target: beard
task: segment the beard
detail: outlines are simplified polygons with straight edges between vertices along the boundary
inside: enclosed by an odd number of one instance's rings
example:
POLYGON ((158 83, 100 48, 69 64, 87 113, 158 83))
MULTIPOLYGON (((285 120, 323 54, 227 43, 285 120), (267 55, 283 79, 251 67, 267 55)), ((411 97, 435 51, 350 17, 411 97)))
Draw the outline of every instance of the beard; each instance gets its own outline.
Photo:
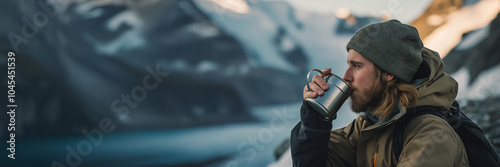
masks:
MULTIPOLYGON (((379 79, 377 84, 373 84, 371 88, 368 90, 366 90, 359 92, 358 96, 354 96, 352 93, 350 97, 351 101, 350 103, 352 111, 359 114, 359 113, 363 112, 372 111, 376 109, 381 103, 383 95, 383 82, 379 79)), ((355 91, 361 91, 355 87, 353 87, 354 92, 355 91)))

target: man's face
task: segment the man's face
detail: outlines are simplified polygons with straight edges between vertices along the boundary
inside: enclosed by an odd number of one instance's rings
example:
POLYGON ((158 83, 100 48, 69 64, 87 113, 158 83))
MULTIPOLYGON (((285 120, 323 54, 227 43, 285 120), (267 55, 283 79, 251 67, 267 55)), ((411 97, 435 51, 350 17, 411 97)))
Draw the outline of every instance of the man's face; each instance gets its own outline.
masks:
POLYGON ((373 63, 365 58, 360 54, 353 49, 349 49, 347 60, 349 66, 346 71, 343 79, 348 82, 351 87, 353 91, 350 97, 351 99, 351 107, 353 111, 357 113, 364 112, 375 109, 379 105, 382 98, 382 91, 383 86, 382 81, 378 78, 373 77, 373 73, 376 67, 373 63))

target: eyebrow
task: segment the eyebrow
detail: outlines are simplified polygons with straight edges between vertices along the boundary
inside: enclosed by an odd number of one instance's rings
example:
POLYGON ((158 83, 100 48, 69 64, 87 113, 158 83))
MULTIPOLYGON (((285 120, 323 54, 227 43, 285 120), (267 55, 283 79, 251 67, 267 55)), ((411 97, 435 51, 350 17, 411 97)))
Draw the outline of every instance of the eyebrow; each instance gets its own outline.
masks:
POLYGON ((364 64, 362 62, 354 61, 350 60, 352 61, 347 61, 348 64, 351 64, 349 63, 354 64, 364 64))

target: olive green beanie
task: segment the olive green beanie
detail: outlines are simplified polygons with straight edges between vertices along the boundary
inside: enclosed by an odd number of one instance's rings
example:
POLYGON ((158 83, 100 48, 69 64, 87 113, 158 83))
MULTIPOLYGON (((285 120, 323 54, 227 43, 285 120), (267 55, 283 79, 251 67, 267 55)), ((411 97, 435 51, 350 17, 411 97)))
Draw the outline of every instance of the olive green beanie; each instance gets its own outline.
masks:
POLYGON ((416 28, 412 26, 404 24, 397 20, 391 20, 383 22, 370 24, 358 30, 350 40, 346 46, 347 50, 353 49, 367 59, 386 72, 407 83, 411 83, 414 75, 422 61, 421 50, 422 52, 423 45, 416 28))

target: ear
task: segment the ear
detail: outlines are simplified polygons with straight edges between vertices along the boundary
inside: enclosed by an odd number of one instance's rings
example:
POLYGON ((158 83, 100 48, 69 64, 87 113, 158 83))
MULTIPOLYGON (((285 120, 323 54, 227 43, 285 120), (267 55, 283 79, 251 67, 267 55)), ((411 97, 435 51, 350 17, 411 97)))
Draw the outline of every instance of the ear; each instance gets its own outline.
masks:
POLYGON ((394 76, 390 74, 386 73, 385 74, 384 78, 385 80, 386 81, 390 81, 394 79, 394 76))

